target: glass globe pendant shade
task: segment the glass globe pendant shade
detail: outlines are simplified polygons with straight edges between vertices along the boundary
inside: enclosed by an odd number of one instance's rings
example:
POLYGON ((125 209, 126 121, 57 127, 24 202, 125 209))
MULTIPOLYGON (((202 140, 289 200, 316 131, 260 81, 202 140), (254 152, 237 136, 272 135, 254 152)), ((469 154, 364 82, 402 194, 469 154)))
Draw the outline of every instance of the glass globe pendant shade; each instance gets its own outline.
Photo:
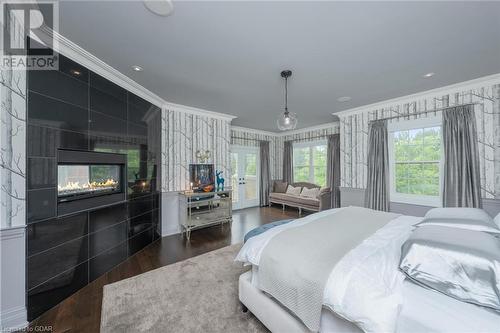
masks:
POLYGON ((278 117, 277 122, 278 129, 283 131, 288 130, 292 130, 296 128, 298 122, 297 117, 295 113, 285 112, 278 117))

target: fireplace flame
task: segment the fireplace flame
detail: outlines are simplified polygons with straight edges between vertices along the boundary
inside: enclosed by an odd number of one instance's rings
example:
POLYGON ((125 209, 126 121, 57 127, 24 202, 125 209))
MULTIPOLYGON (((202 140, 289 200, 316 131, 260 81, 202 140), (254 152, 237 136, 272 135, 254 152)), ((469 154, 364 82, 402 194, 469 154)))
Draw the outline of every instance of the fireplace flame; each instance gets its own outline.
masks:
POLYGON ((65 185, 58 185, 58 192, 61 194, 67 194, 83 192, 104 190, 117 188, 118 184, 117 180, 111 179, 106 179, 108 180, 98 182, 96 181, 84 183, 68 181, 65 185))

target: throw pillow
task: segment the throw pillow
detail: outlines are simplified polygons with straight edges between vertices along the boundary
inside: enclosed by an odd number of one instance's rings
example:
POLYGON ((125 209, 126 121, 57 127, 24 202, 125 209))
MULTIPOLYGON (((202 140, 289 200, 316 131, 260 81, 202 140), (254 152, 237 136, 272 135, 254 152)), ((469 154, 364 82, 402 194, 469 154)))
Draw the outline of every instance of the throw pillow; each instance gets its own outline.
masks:
POLYGON ((275 181, 274 184, 274 192, 277 193, 285 193, 287 189, 288 185, 288 183, 287 182, 275 181))
POLYGON ((301 193, 300 192, 300 196, 310 198, 317 198, 318 195, 320 190, 319 188, 311 188, 309 189, 304 187, 301 193))
POLYGON ((288 185, 286 192, 286 194, 295 195, 300 195, 302 188, 300 187, 294 187, 290 185, 288 185))

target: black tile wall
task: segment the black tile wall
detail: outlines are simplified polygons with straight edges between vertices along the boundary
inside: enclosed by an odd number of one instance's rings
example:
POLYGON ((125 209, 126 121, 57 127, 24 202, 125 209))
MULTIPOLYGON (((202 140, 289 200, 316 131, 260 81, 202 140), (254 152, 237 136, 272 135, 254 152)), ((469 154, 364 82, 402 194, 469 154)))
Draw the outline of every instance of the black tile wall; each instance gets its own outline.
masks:
POLYGON ((54 158, 28 157, 28 169, 32 171, 28 175, 28 189, 52 188, 57 186, 56 175, 56 159, 54 158))
POLYGON ((28 98, 28 123, 35 125, 79 132, 83 133, 87 132, 89 123, 88 110, 53 98, 30 91, 28 98))
POLYGON ((119 99, 100 90, 96 89, 91 86, 90 91, 90 109, 104 114, 109 116, 118 118, 123 120, 127 120, 127 105, 126 100, 119 99))
POLYGON ((90 85, 91 87, 107 94, 113 97, 118 100, 126 102, 128 93, 126 90, 110 81, 95 73, 91 72, 90 75, 90 85))
POLYGON ((63 273, 28 291, 28 320, 32 320, 36 318, 81 288, 88 284, 89 266, 87 262, 75 267, 63 273))
POLYGON ((120 244, 102 253, 95 257, 90 259, 89 263, 90 273, 90 281, 94 280, 114 267, 122 262, 127 258, 128 254, 128 241, 125 241, 120 244))
MULTIPOLYGON (((30 190, 27 191, 27 204, 28 208, 27 213, 27 218, 29 224, 35 221, 45 219, 52 218, 56 216, 56 202, 57 190, 55 187, 53 188, 30 190)), ((28 179, 30 176, 31 170, 28 168, 28 179)))
POLYGON ((135 254, 135 253, 139 251, 143 248, 148 244, 152 242, 153 238, 153 229, 151 228, 149 229, 144 231, 128 240, 129 244, 129 255, 135 254))
POLYGON ((129 222, 128 230, 129 232, 129 236, 132 237, 142 232, 147 229, 151 228, 153 225, 152 211, 144 213, 143 214, 130 219, 129 222))
POLYGON ((60 55, 59 71, 29 71, 28 75, 27 194, 28 205, 27 270, 28 292, 28 318, 32 320, 79 289, 108 271, 159 237, 159 196, 156 191, 156 178, 159 174, 156 156, 160 156, 160 152, 151 151, 151 147, 160 147, 158 142, 153 143, 147 140, 159 140, 156 134, 161 132, 160 108, 131 93, 65 57, 60 55), (57 149, 78 149, 127 154, 127 202, 57 218, 57 149))
POLYGON ((152 210, 153 208, 153 201, 154 197, 152 195, 148 195, 146 196, 142 196, 137 198, 131 199, 128 202, 128 207, 129 217, 135 217, 139 215, 144 214, 144 212, 148 212, 152 210))
POLYGON ((127 124, 125 120, 118 118, 113 117, 99 112, 91 111, 90 114, 90 125, 89 130, 91 135, 100 136, 111 136, 126 137, 127 133, 127 124))
POLYGON ((127 231, 127 222, 125 221, 112 226, 101 230, 94 233, 90 234, 90 258, 94 257, 111 248, 127 240, 128 236, 127 231))
POLYGON ((126 221, 128 217, 127 210, 127 203, 123 203, 104 208, 90 212, 90 232, 95 232, 105 228, 109 227, 118 223, 126 221))
POLYGON ((85 237, 78 238, 34 255, 27 258, 28 274, 28 290, 30 290, 58 275, 88 260, 88 236, 83 236, 85 237))
POLYGON ((48 71, 44 73, 43 71, 37 71, 37 72, 30 74, 30 89, 34 92, 36 92, 42 95, 49 96, 62 101, 82 107, 84 109, 88 109, 88 83, 77 80, 64 73, 57 71, 48 71))
POLYGON ((55 218, 50 220, 29 224, 27 228, 28 240, 28 256, 31 256, 52 248, 74 239, 80 238, 88 234, 88 218, 87 213, 81 213, 76 215, 68 216, 61 218, 55 218))

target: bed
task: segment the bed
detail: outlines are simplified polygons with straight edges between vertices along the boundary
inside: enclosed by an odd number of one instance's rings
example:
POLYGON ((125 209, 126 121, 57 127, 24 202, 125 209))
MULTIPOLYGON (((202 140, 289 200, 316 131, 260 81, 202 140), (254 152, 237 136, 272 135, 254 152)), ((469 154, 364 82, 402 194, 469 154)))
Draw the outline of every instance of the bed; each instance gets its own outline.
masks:
MULTIPOLYGON (((247 308, 272 332, 368 332, 390 331, 395 332, 500 332, 500 316, 498 312, 475 305, 463 302, 420 286, 407 280, 397 268, 402 244, 422 218, 399 215, 379 215, 372 220, 379 220, 379 225, 375 226, 368 237, 362 234, 350 240, 352 247, 342 249, 343 253, 326 280, 323 292, 318 326, 314 326, 305 316, 278 293, 274 298, 262 287, 261 274, 267 245, 285 230, 293 230, 308 232, 302 226, 317 224, 321 221, 342 220, 342 216, 358 216, 367 221, 346 221, 338 232, 356 233, 355 226, 359 222, 361 227, 370 229, 369 215, 381 214, 355 207, 347 207, 314 214, 271 229, 249 240, 243 247, 236 260, 252 266, 251 270, 241 276, 239 282, 239 300, 247 308)), ((300 248, 300 242, 294 241, 289 250, 295 255, 294 248, 300 248)), ((293 302, 298 303, 298 299, 294 297, 293 302)), ((330 229, 329 233, 334 233, 335 229, 330 229)), ((345 235, 341 238, 350 238, 345 235)))

